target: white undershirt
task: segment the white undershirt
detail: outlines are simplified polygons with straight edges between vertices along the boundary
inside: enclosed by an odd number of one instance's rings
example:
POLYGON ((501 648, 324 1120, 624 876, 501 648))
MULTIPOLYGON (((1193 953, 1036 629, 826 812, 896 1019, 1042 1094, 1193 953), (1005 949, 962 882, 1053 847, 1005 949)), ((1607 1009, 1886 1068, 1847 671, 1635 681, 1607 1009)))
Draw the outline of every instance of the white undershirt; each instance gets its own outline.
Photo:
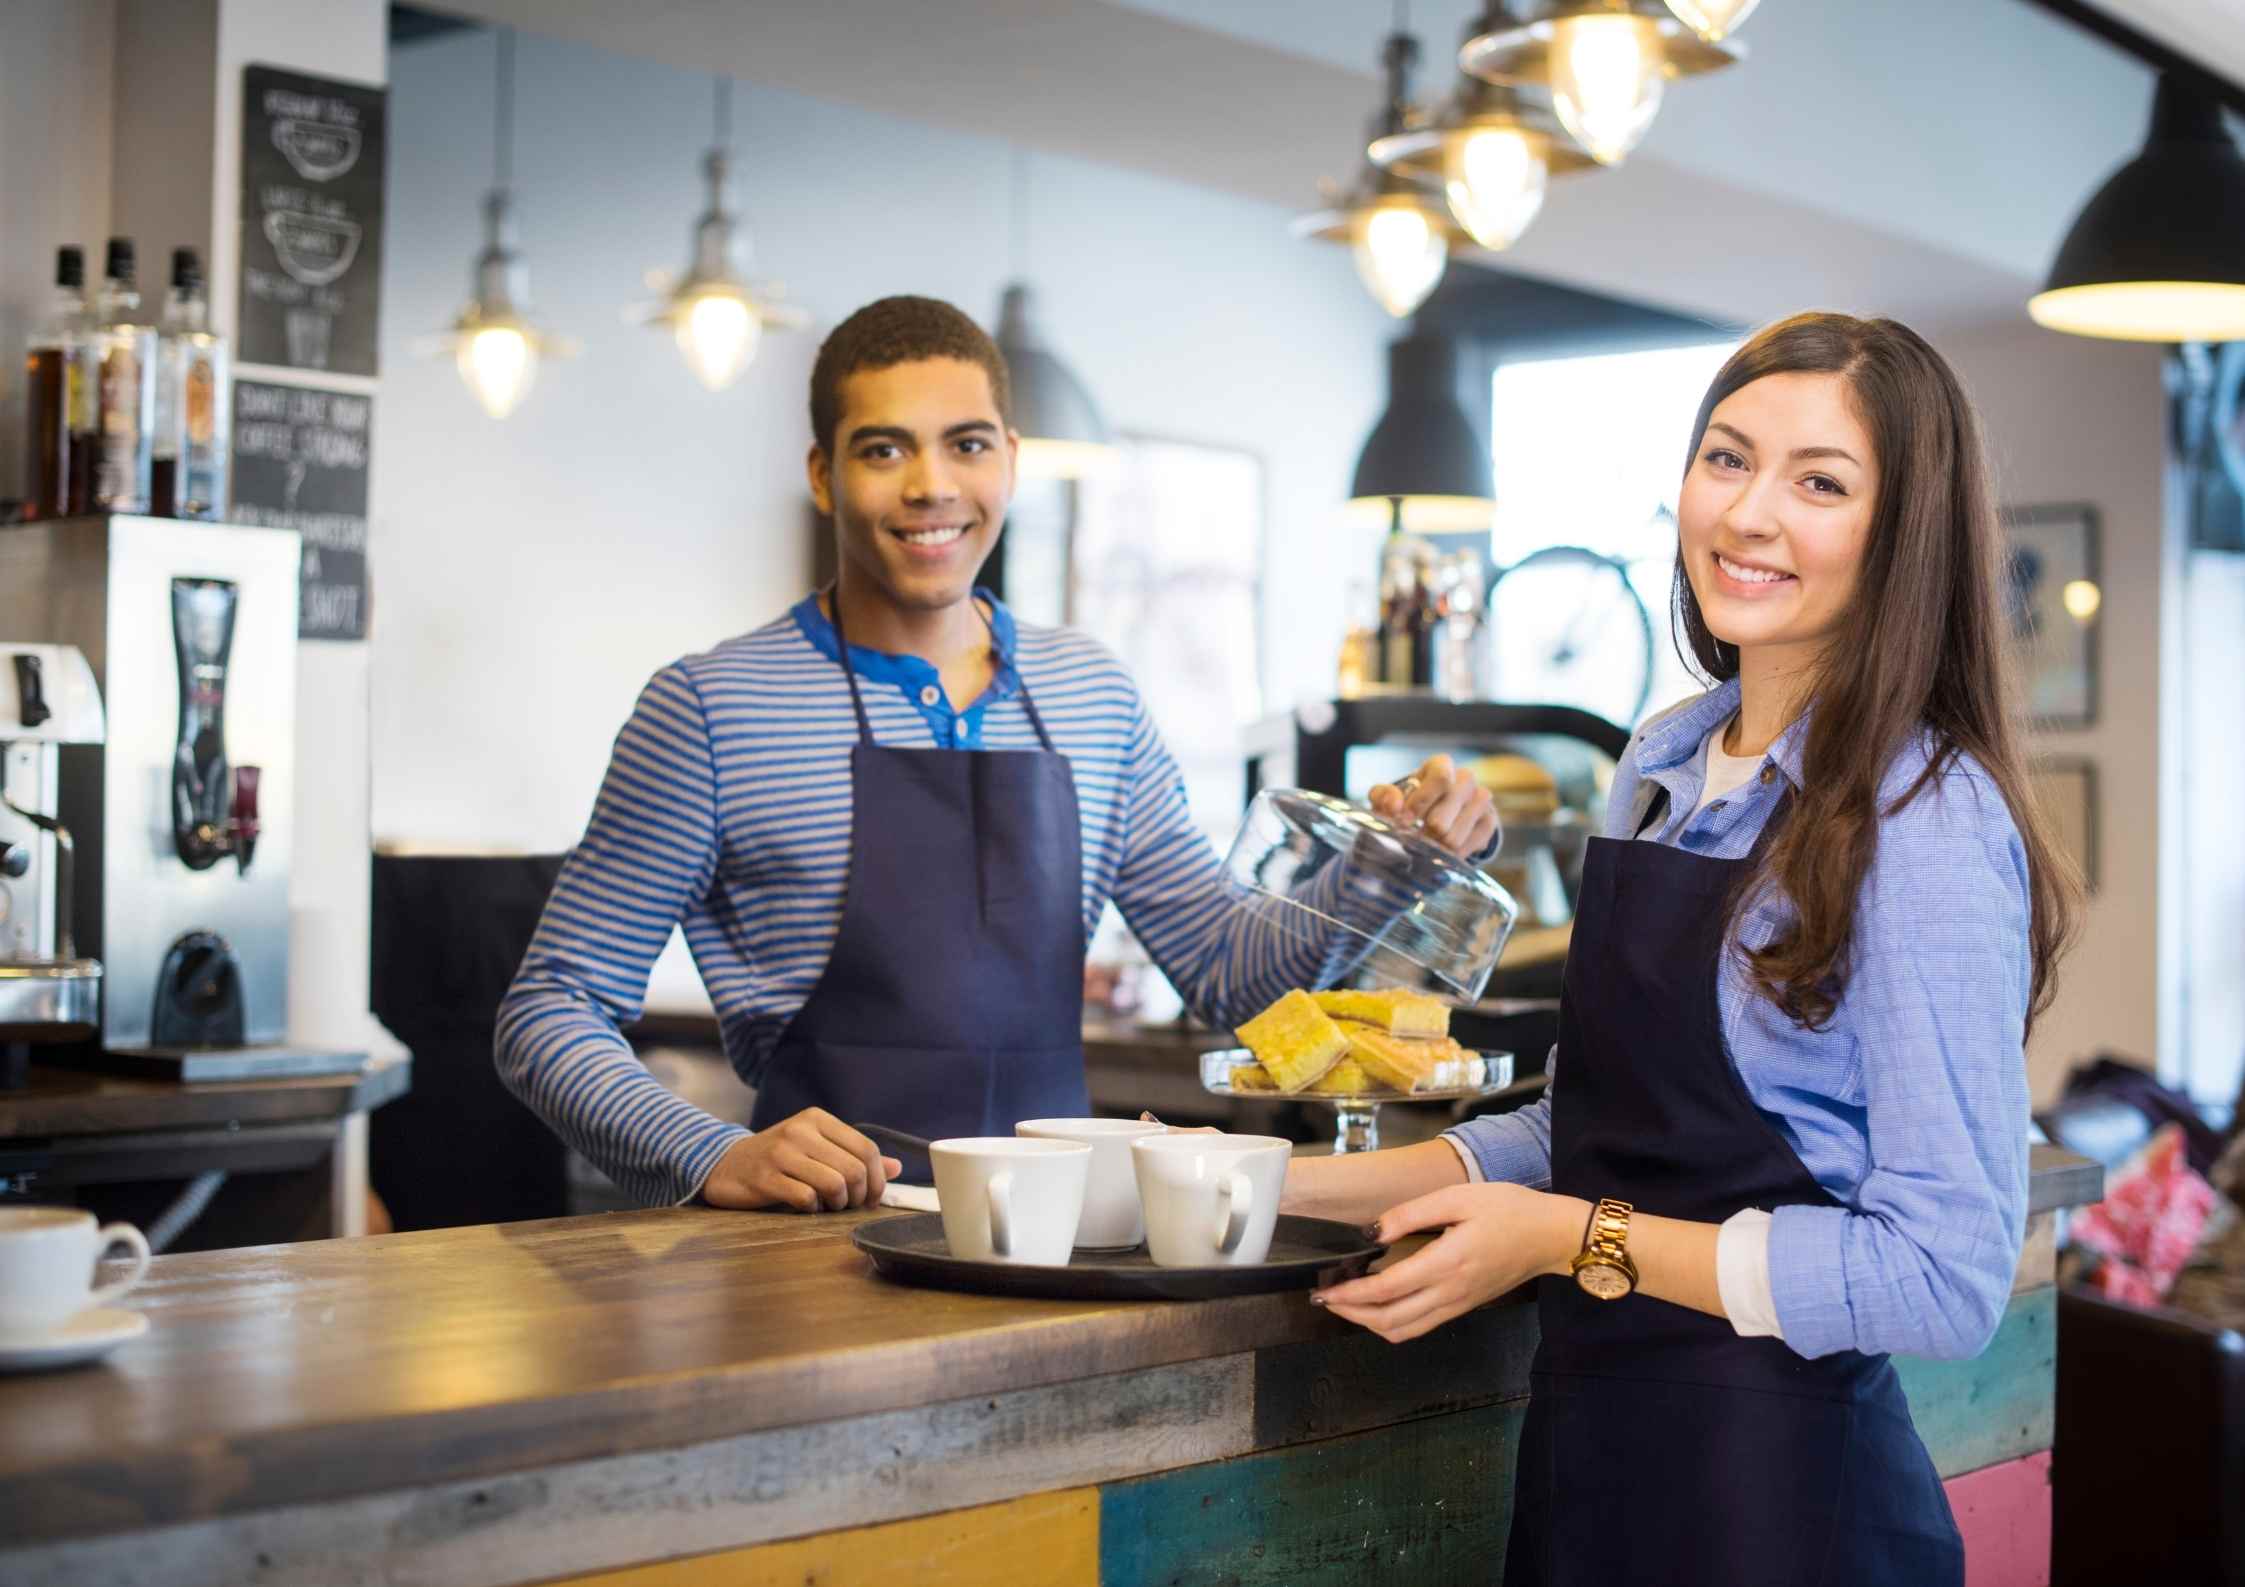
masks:
MULTIPOLYGON (((1720 1226, 1717 1248, 1717 1288, 1727 1317, 1740 1337, 1782 1337, 1769 1276, 1770 1212, 1748 1207, 1734 1214, 1720 1226)), ((1706 741, 1706 780, 1694 815, 1752 781, 1765 765, 1766 755, 1741 757, 1725 754, 1720 746, 1729 728, 1728 721, 1706 741)), ((1458 1138, 1446 1136, 1464 1164, 1469 1181, 1481 1180, 1479 1164, 1458 1138)))

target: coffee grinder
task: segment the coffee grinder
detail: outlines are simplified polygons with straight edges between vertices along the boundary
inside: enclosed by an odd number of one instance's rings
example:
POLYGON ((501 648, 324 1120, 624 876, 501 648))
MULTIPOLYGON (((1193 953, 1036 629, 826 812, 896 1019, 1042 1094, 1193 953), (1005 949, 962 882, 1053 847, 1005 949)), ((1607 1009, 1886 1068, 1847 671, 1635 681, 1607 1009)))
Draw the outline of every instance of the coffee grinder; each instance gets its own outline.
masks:
POLYGON ((89 772, 104 736, 102 705, 91 669, 82 653, 68 646, 0 643, 0 1090, 22 1088, 32 1054, 91 1044, 99 1029, 101 964, 78 954, 74 915, 75 841, 59 816, 61 779, 89 772))
POLYGON ((123 516, 55 520, 0 532, 0 630, 81 649, 100 687, 108 728, 86 777, 64 777, 59 808, 77 840, 76 923, 79 950, 101 959, 100 1063, 132 1072, 190 1080, 330 1072, 358 1067, 365 1055, 304 1048, 287 1042, 291 864, 300 546, 296 532, 123 516))

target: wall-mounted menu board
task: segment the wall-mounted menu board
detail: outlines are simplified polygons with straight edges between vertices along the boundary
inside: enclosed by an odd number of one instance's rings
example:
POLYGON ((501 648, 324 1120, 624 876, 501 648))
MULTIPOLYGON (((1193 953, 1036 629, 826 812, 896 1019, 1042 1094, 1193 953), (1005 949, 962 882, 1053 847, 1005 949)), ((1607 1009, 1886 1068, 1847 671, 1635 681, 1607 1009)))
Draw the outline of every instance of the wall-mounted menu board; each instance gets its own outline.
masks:
POLYGON ((357 640, 365 638, 368 605, 366 552, 371 399, 361 394, 242 380, 234 387, 232 521, 246 525, 295 529, 302 539, 302 592, 299 633, 302 640, 357 640))
POLYGON ((254 65, 244 68, 241 249, 237 358, 243 362, 370 376, 376 374, 385 154, 386 90, 254 65))

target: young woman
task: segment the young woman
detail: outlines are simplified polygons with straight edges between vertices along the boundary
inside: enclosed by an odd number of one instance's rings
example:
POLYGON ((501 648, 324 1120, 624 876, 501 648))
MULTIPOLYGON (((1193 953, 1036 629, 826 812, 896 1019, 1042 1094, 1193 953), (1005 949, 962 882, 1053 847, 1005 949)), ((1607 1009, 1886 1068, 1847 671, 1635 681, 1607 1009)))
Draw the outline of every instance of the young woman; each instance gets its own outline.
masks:
POLYGON ((1997 576, 1998 535, 1975 416, 1951 369, 1925 341, 1895 322, 1812 313, 1766 328, 1727 361, 1700 408, 1681 498, 1674 603, 1679 639, 1716 687, 1643 725, 1616 770, 1605 836, 1590 842, 1568 963, 1552 1089, 1538 1106, 1407 1149, 1295 1164, 1288 1210, 1376 1222, 1378 1239, 1440 1228, 1439 1239, 1388 1270, 1316 1294, 1334 1313, 1400 1342, 1539 1276, 1542 1337, 1521 1444, 1505 1582, 1933 1586, 1963 1582, 1961 1546, 1939 1479, 1910 1422, 1888 1352, 1964 1358, 1984 1349, 2003 1312, 2023 1234, 2029 1148, 2023 1042, 2078 913, 2078 886, 2035 813, 2008 704, 1997 576))

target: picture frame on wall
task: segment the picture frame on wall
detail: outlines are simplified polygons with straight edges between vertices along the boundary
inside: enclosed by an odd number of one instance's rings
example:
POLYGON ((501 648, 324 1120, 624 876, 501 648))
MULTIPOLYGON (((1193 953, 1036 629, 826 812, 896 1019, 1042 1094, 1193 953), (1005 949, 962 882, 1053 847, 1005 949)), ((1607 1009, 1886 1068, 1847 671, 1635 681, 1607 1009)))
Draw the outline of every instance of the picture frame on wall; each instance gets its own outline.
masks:
POLYGON ((2093 895, 2099 887, 2098 777, 2095 762, 2081 757, 2042 757, 2030 763, 2029 777, 2032 794, 2051 823, 2052 833, 2061 850, 2074 859, 2088 891, 2093 895))
POLYGON ((2085 503, 2007 509, 2003 514, 2005 541, 2001 582, 2004 627, 2018 666, 2028 713, 2037 729, 2083 730, 2096 724, 2099 706, 2099 638, 2103 600, 2098 512, 2085 503))

